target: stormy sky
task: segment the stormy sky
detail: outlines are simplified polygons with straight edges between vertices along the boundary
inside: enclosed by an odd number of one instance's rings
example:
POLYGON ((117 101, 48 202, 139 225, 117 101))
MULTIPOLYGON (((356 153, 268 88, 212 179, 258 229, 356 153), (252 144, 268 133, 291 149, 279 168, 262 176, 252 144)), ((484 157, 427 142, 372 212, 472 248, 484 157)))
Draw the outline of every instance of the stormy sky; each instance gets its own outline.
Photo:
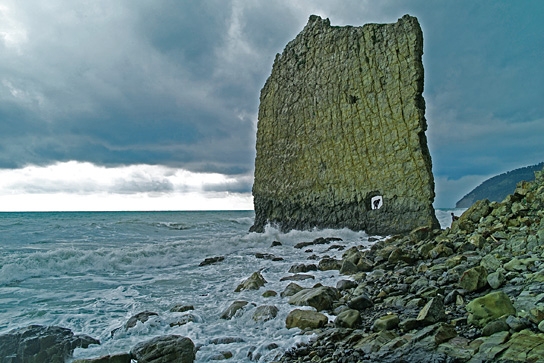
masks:
POLYGON ((274 57, 301 31, 312 13, 331 20, 332 25, 362 25, 366 23, 392 23, 405 14, 417 16, 424 32, 425 99, 427 104, 428 138, 436 184, 435 207, 449 207, 489 176, 544 161, 544 22, 544 1, 514 1, 337 0, 269 0, 265 1, 215 0, 196 1, 88 0, 1 0, 0 5, 0 210, 252 209, 251 192, 259 92, 270 73, 274 57))

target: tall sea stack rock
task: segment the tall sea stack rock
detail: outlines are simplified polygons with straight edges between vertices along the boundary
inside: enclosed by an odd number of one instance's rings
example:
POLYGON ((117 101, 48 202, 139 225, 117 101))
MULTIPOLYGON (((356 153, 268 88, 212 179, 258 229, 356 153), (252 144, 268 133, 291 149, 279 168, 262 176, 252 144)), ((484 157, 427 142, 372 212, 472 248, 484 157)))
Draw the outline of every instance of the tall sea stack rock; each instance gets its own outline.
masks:
POLYGON ((282 230, 320 228, 347 228, 366 231, 372 234, 390 234, 407 232, 418 226, 439 227, 432 204, 434 197, 434 182, 426 137, 425 102, 423 98, 423 40, 422 31, 416 18, 406 15, 393 24, 368 24, 361 27, 332 27, 329 20, 312 15, 302 32, 276 56, 271 74, 261 91, 258 124, 254 183, 253 188, 255 219, 251 231, 262 232, 267 223, 278 226, 282 230))

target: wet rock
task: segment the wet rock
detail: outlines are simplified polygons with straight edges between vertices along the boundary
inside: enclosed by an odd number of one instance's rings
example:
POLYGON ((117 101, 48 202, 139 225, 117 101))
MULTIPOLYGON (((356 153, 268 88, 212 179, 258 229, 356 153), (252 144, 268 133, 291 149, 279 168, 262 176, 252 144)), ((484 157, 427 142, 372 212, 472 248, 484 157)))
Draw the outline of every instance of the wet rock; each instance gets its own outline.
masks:
POLYGON ((131 355, 128 353, 121 353, 120 354, 110 355, 106 355, 98 358, 82 359, 78 359, 71 362, 73 363, 131 363, 131 355))
POLYGON ((324 325, 328 323, 328 318, 323 314, 318 312, 306 310, 295 309, 289 313, 286 319, 286 325, 287 329, 295 328, 306 329, 306 328, 315 329, 323 327, 324 325))
POLYGON ((279 241, 273 241, 271 245, 271 247, 283 246, 281 245, 283 244, 279 241))
POLYGON ((0 357, 2 362, 12 363, 39 363, 43 362, 56 363, 64 363, 72 354, 75 348, 86 348, 92 344, 100 344, 99 341, 86 335, 75 335, 70 329, 54 326, 29 325, 31 326, 12 330, 5 334, 0 336, 0 357))
POLYGON ((361 258, 357 264, 357 268, 362 272, 368 272, 372 271, 374 267, 374 263, 370 260, 365 258, 361 258))
POLYGON ((304 288, 299 285, 295 283, 291 282, 284 290, 280 295, 282 298, 285 297, 289 297, 294 295, 304 289, 304 288))
POLYGON ((336 289, 340 291, 348 290, 354 288, 358 287, 358 283, 354 281, 350 280, 339 280, 336 285, 336 289))
POLYGON ((382 332, 372 334, 362 339, 354 345, 354 349, 359 349, 367 354, 379 351, 383 346, 398 337, 393 331, 380 331, 382 332))
POLYGON ((277 296, 277 292, 272 290, 268 290, 266 291, 261 295, 264 297, 272 297, 277 296))
POLYGON ((418 315, 416 319, 423 324, 427 325, 436 323, 442 321, 444 321, 446 317, 443 302, 443 298, 439 297, 434 297, 422 308, 418 315))
POLYGON ((358 310, 351 309, 347 309, 338 314, 335 320, 335 326, 342 328, 348 328, 353 329, 360 325, 362 321, 360 314, 358 310))
POLYGON ((239 292, 245 290, 257 290, 261 287, 267 282, 261 274, 260 272, 254 272, 250 277, 240 284, 238 286, 235 290, 235 292, 239 292))
POLYGON ((511 330, 515 332, 518 332, 529 327, 530 326, 530 322, 525 318, 518 317, 511 315, 507 317, 505 322, 506 322, 511 330))
POLYGON ((246 306, 248 303, 247 301, 237 300, 239 301, 234 301, 226 310, 221 313, 220 318, 228 320, 235 316, 238 311, 246 306))
POLYGON ((189 305, 180 304, 176 305, 170 309, 170 312, 184 312, 192 310, 194 310, 194 306, 193 305, 189 305))
POLYGON ((263 322, 274 319, 279 311, 277 307, 272 305, 264 305, 256 308, 253 314, 252 319, 257 322, 263 322))
POLYGON ((414 318, 409 318, 404 320, 399 323, 399 328, 405 332, 413 330, 418 328, 422 326, 422 322, 414 318))
POLYGON ((333 258, 326 257, 319 261, 318 268, 320 271, 339 270, 340 270, 342 266, 342 262, 341 260, 337 260, 333 258))
POLYGON ((490 336, 498 332, 509 331, 510 327, 509 326, 506 322, 505 320, 500 319, 498 320, 492 321, 488 323, 483 327, 482 331, 482 335, 485 336, 490 336))
POLYGON ((522 261, 516 258, 514 258, 508 262, 504 264, 504 269, 507 271, 516 271, 518 272, 525 271, 528 269, 527 268, 522 262, 522 261))
POLYGON ((359 272, 359 269, 356 264, 348 260, 343 260, 339 273, 345 275, 350 275, 355 274, 359 272))
POLYGON ((210 357, 209 359, 213 361, 220 360, 224 360, 229 359, 233 357, 233 353, 229 351, 222 351, 210 357))
POLYGON ((348 301, 348 306, 352 309, 359 310, 357 311, 362 311, 373 306, 374 306, 374 304, 368 295, 364 294, 362 294, 348 301))
POLYGON ((324 286, 310 289, 305 289, 300 291, 294 295, 289 299, 289 304, 293 305, 304 306, 311 306, 319 311, 332 309, 334 302, 340 297, 338 292, 335 288, 324 286))
POLYGON ((441 344, 437 347, 437 351, 445 354, 449 357, 453 358, 455 362, 466 362, 471 359, 471 358, 477 350, 477 347, 470 346, 470 341, 463 337, 453 337, 448 341, 441 344))
POLYGON ((294 274, 296 275, 286 276, 281 278, 280 281, 301 281, 309 279, 314 279, 316 278, 312 275, 306 274, 294 274))
POLYGON ((314 264, 298 264, 291 266, 291 267, 288 272, 293 273, 303 273, 311 271, 317 271, 317 266, 314 264))
POLYGON ((166 336, 160 336, 147 341, 142 342, 133 347, 130 353, 131 353, 132 357, 140 363, 159 363, 168 362, 193 363, 195 358, 195 346, 191 339, 177 335, 170 335, 166 336))
POLYGON ((481 219, 486 217, 491 211, 490 202, 486 199, 477 201, 461 215, 459 219, 459 223, 462 223, 464 221, 470 221, 473 223, 478 223, 481 219))
POLYGON ((282 261, 285 260, 281 257, 279 257, 269 253, 255 253, 255 257, 259 259, 264 259, 274 261, 282 261))
POLYGON ((390 314, 381 317, 376 320, 375 321, 371 329, 376 332, 386 330, 390 330, 394 329, 398 326, 400 321, 398 315, 394 314, 390 314))
POLYGON ((464 289, 470 292, 477 291, 487 286, 487 271, 483 266, 478 266, 473 268, 469 269, 463 273, 459 280, 459 286, 464 289))
POLYGON ((496 292, 493 292, 484 296, 475 299, 468 303, 466 307, 467 312, 469 312, 468 321, 469 324, 474 324, 482 327, 489 322, 504 316, 515 315, 516 311, 509 298, 504 292, 500 291, 496 292))
POLYGON ((138 322, 144 323, 148 321, 150 317, 154 316, 158 316, 158 314, 154 312, 147 311, 143 311, 131 317, 124 326, 125 330, 135 327, 138 322))
POLYGON ((540 362, 544 361, 544 334, 534 333, 528 330, 523 330, 523 331, 513 334, 509 341, 504 345, 508 348, 500 355, 500 361, 507 362, 540 362))
POLYGON ((199 264, 200 267, 210 265, 210 264, 214 264, 220 262, 224 260, 224 256, 216 256, 218 257, 213 257, 207 258, 199 264))
POLYGON ((449 324, 439 324, 438 328, 436 330, 433 336, 435 345, 439 345, 448 341, 453 338, 457 336, 457 332, 454 327, 449 324))
POLYGON ((175 321, 170 323, 169 326, 172 327, 177 326, 181 326, 187 324, 191 322, 196 322, 199 320, 195 315, 191 314, 187 314, 182 316, 175 321))
POLYGON ((222 337, 218 338, 214 338, 209 340, 209 343, 212 344, 216 345, 225 344, 229 344, 245 342, 246 341, 242 338, 238 337, 222 337))
POLYGON ((498 289, 501 285, 502 286, 505 281, 505 276, 501 269, 491 273, 487 276, 487 281, 490 286, 494 289, 498 289))

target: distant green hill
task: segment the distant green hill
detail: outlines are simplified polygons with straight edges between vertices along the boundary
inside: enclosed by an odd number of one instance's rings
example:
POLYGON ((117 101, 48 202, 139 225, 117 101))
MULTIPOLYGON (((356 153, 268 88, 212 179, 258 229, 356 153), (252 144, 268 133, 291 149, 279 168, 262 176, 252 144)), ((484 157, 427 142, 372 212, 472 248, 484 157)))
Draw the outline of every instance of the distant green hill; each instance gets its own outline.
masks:
POLYGON ((513 193, 516 187, 516 184, 521 181, 531 181, 535 179, 534 172, 537 171, 542 170, 544 166, 544 162, 538 164, 517 169, 495 176, 485 181, 466 195, 456 203, 456 208, 469 208, 475 201, 485 199, 500 202, 508 195, 513 193))

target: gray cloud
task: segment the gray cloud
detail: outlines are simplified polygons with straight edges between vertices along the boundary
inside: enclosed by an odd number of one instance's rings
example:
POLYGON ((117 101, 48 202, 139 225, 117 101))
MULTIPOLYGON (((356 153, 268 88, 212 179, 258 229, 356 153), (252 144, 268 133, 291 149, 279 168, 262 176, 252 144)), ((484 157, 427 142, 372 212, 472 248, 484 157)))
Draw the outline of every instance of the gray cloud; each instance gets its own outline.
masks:
MULTIPOLYGON (((538 15, 544 11, 544 4, 539 2, 499 3, 489 0, 475 2, 466 0, 454 2, 348 0, 339 2, 320 0, 250 2, 237 0, 214 0, 203 2, 181 2, 170 0, 147 2, 97 0, 92 2, 52 0, 46 2, 6 0, 0 8, 0 168, 18 168, 30 163, 44 165, 60 161, 79 160, 107 166, 140 164, 165 165, 200 172, 249 175, 253 167, 256 122, 259 92, 269 74, 274 57, 304 26, 310 13, 328 17, 334 25, 360 25, 370 22, 393 22, 406 13, 417 16, 424 30, 425 97, 427 102, 428 135, 436 180, 471 180, 542 161, 544 147, 539 138, 543 131, 544 107, 544 77, 540 61, 544 58, 544 29, 538 15)), ((167 184, 144 185, 120 182, 119 187, 134 192, 141 188, 169 188, 167 184)), ((249 191, 249 184, 244 181, 237 185, 224 185, 227 190, 249 191)), ((463 183, 450 183, 446 189, 463 183)))

